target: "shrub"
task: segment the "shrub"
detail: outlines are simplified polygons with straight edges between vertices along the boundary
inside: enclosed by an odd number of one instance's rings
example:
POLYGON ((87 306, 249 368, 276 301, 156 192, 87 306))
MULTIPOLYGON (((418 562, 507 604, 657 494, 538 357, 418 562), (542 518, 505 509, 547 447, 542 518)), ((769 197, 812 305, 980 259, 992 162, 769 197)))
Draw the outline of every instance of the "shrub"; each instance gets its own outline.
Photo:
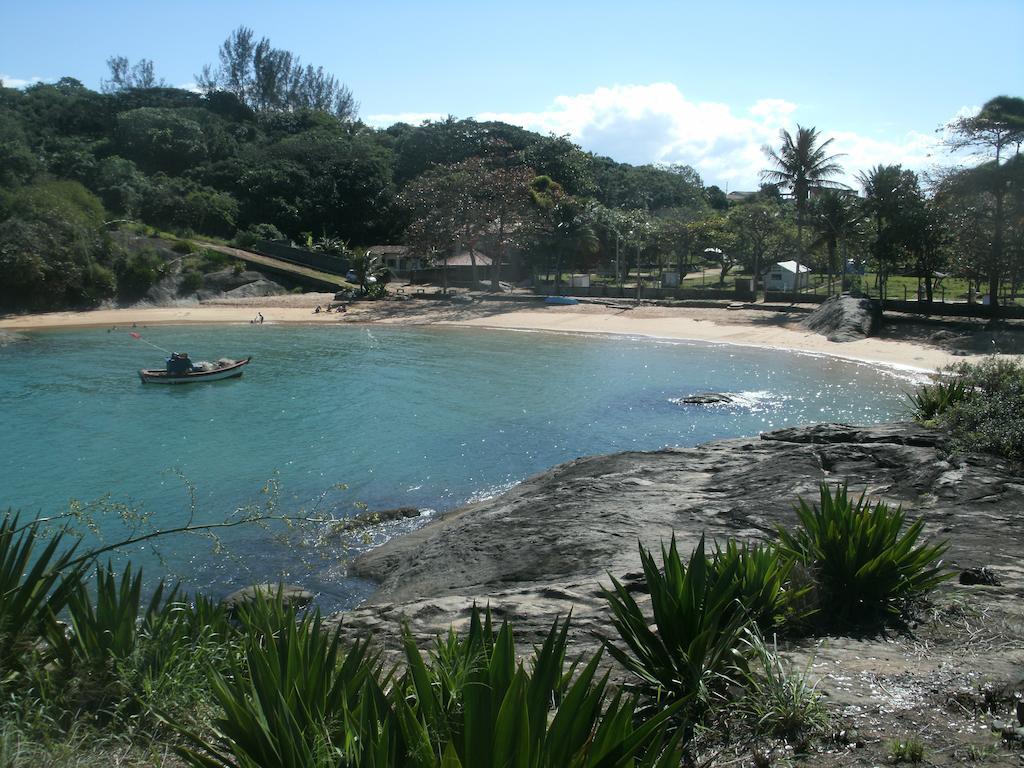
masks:
POLYGON ((564 667, 569 622, 555 621, 543 645, 536 649, 530 671, 518 662, 510 625, 505 624, 494 634, 490 618, 474 608, 467 636, 441 638, 425 660, 408 631, 403 636, 407 671, 399 678, 381 675, 377 660, 361 643, 342 655, 339 645, 340 629, 331 634, 322 633, 318 613, 298 621, 294 612, 265 597, 241 610, 246 649, 244 662, 214 681, 215 692, 224 714, 216 720, 212 742, 188 733, 194 747, 177 750, 189 764, 205 768, 233 766, 403 766, 488 768, 509 765, 678 767, 677 739, 663 740, 664 725, 679 707, 670 707, 648 721, 634 725, 634 701, 620 694, 608 696, 606 677, 596 681, 599 654, 572 679, 577 666, 564 667))
POLYGON ((670 706, 634 726, 635 702, 621 693, 609 696, 606 675, 598 680, 599 653, 574 675, 578 665, 564 666, 569 622, 554 622, 542 646, 536 649, 529 671, 517 661, 511 626, 505 622, 496 635, 492 632, 489 612, 482 621, 475 607, 467 636, 438 643, 428 665, 408 632, 404 640, 408 670, 399 687, 405 695, 393 696, 409 755, 435 755, 429 765, 493 768, 510 765, 570 766, 679 766, 681 757, 677 749, 678 735, 663 745, 662 733, 667 720, 678 713, 681 702, 670 706))
POLYGON ((625 587, 612 577, 613 590, 602 590, 612 612, 611 620, 624 647, 605 641, 609 653, 638 680, 636 687, 658 708, 663 701, 682 702, 691 718, 699 717, 715 699, 722 696, 728 685, 741 678, 745 664, 741 641, 748 619, 736 602, 739 596, 738 559, 723 560, 721 569, 712 568, 706 556, 703 536, 691 556, 688 565, 683 566, 674 535, 668 548, 662 547, 663 571, 659 570, 652 554, 641 546, 640 551, 646 586, 650 594, 653 623, 643 612, 625 587))
POLYGON ((724 548, 717 546, 709 567, 714 578, 719 579, 725 574, 734 573, 737 586, 736 598, 744 610, 747 618, 763 632, 769 632, 789 621, 796 621, 804 617, 804 613, 795 612, 797 601, 810 589, 805 586, 794 588, 789 581, 794 564, 793 559, 781 556, 776 546, 768 544, 740 544, 730 539, 724 548))
POLYGON ((266 240, 271 241, 284 239, 285 237, 277 227, 271 224, 256 224, 245 230, 239 230, 233 239, 233 244, 240 248, 247 248, 253 245, 257 240, 266 240))
POLYGON ((195 748, 180 748, 179 753, 188 763, 198 766, 304 766, 337 765, 334 748, 344 745, 344 714, 356 710, 358 698, 367 680, 375 674, 376 657, 369 655, 367 643, 357 643, 345 654, 341 648, 340 626, 333 634, 324 632, 318 610, 299 619, 294 608, 284 606, 280 593, 275 597, 258 597, 238 610, 244 647, 244 661, 232 665, 227 675, 214 674, 213 693, 224 713, 214 722, 212 742, 185 730, 195 748))
POLYGON ((976 365, 964 364, 953 367, 952 371, 974 395, 959 403, 945 414, 943 420, 950 428, 953 449, 962 452, 990 452, 1017 462, 1024 462, 1024 363, 992 359, 976 365))
POLYGON ((969 398, 970 391, 964 381, 960 379, 955 379, 947 382, 938 381, 933 384, 920 386, 915 392, 907 393, 911 408, 911 412, 914 419, 921 422, 931 421, 951 410, 954 406, 969 398))
POLYGON ((890 743, 889 750, 889 759, 894 763, 909 762, 915 764, 923 762, 925 753, 925 749, 922 740, 915 738, 904 740, 896 740, 890 743))
POLYGON ((203 249, 200 253, 201 258, 200 263, 201 272, 207 272, 219 270, 224 268, 233 262, 232 257, 222 252, 210 249, 203 249))
POLYGON ((204 283, 202 274, 198 271, 193 269, 188 269, 182 273, 181 280, 179 287, 179 293, 193 293, 202 288, 204 283))
POLYGON ((140 299, 160 277, 164 268, 164 262, 154 250, 147 248, 127 256, 118 261, 116 270, 118 293, 123 300, 132 301, 140 299))
POLYGON ((196 252, 198 249, 194 243, 188 240, 176 240, 171 246, 171 250, 175 252, 175 253, 187 255, 196 252))
POLYGON ((801 498, 795 508, 802 526, 792 533, 779 529, 782 551, 807 567, 815 576, 820 594, 822 615, 841 624, 860 624, 900 616, 908 601, 929 591, 946 578, 939 559, 948 547, 948 543, 916 545, 923 528, 923 520, 917 520, 904 529, 905 516, 901 507, 894 510, 880 500, 872 506, 863 495, 856 501, 850 499, 845 485, 837 486, 834 495, 825 482, 820 486, 820 505, 809 505, 801 498))
POLYGON ((74 556, 76 545, 67 543, 67 531, 60 531, 48 537, 40 536, 39 523, 35 519, 22 525, 19 516, 8 511, 0 524, 0 675, 9 680, 12 673, 23 671, 29 661, 29 652, 38 647, 38 641, 48 633, 54 624, 53 618, 62 611, 84 574, 84 566, 76 563, 74 556))

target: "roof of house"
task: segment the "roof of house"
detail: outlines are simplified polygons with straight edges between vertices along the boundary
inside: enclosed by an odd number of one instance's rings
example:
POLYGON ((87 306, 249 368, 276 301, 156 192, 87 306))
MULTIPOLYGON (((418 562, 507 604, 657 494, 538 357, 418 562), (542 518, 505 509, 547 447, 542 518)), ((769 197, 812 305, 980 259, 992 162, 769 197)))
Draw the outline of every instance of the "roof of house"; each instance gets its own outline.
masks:
MULTIPOLYGON (((446 262, 442 259, 437 259, 442 265, 446 263, 448 266, 472 266, 471 254, 467 251, 462 251, 448 257, 446 262)), ((474 255, 477 266, 492 266, 492 259, 479 251, 474 250, 474 255)))
POLYGON ((389 255, 405 255, 410 250, 409 246, 397 245, 376 245, 371 247, 367 250, 369 254, 378 256, 389 255))
MULTIPOLYGON (((775 263, 775 267, 780 267, 791 273, 796 273, 797 269, 797 262, 793 260, 775 263)), ((799 269, 801 273, 810 272, 810 268, 804 264, 800 264, 799 269)))

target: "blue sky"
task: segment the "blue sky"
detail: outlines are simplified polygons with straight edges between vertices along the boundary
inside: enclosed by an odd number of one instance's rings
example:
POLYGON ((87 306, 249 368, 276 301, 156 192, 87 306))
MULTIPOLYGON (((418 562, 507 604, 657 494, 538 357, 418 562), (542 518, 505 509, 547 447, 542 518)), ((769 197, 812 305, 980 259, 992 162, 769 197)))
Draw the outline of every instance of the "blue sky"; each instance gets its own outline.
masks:
POLYGON ((375 125, 445 116, 505 119, 539 131, 569 135, 587 149, 627 162, 691 163, 707 182, 734 189, 752 188, 764 163, 759 147, 799 121, 833 138, 851 175, 878 162, 898 162, 922 170, 942 158, 933 145, 937 126, 999 94, 1024 95, 1024 2, 1018 0, 847 2, 633 2, 421 2, 195 2, 6 2, 0 25, 0 76, 9 86, 72 75, 95 89, 106 72, 105 59, 114 54, 154 60, 157 73, 173 85, 188 86, 204 63, 215 62, 219 43, 241 23, 341 78, 355 93, 363 120, 375 125))

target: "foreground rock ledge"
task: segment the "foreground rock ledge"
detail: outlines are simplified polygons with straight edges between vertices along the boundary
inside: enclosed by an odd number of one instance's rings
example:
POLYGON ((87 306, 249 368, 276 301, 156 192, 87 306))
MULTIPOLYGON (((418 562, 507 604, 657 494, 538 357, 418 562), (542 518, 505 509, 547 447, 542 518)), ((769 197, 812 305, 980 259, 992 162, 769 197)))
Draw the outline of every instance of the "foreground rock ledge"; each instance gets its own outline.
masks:
POLYGON ((381 587, 369 603, 345 615, 344 623, 354 633, 372 629, 394 638, 402 621, 408 621, 416 635, 430 636, 464 621, 473 602, 490 604, 495 613, 514 617, 516 629, 528 637, 540 637, 554 618, 572 611, 579 640, 588 645, 587 635, 606 623, 598 585, 609 583, 607 573, 629 580, 640 570, 637 541, 655 549, 675 532, 684 553, 705 533, 709 538, 765 539, 773 536, 777 526, 795 524, 793 505, 798 495, 816 500, 820 481, 848 482, 851 491, 901 504, 911 517, 924 516, 926 534, 952 540, 946 563, 957 568, 988 566, 1018 589, 1021 583, 1024 542, 1024 483, 1013 467, 988 456, 942 457, 943 433, 904 422, 869 427, 826 424, 779 430, 756 437, 718 441, 695 448, 623 453, 577 459, 529 479, 499 497, 455 510, 436 522, 364 554, 353 564, 354 573, 378 581, 381 587))
POLYGON ((1024 600, 1024 482, 1018 469, 989 456, 942 457, 943 434, 910 423, 865 427, 825 424, 774 431, 759 437, 725 440, 690 449, 622 453, 577 459, 529 479, 500 497, 452 511, 440 520, 361 556, 353 566, 357 574, 377 580, 381 587, 370 602, 337 618, 350 638, 370 636, 394 659, 403 622, 422 640, 465 625, 473 603, 489 604, 497 616, 511 618, 525 648, 540 639, 555 618, 573 612, 573 649, 593 652, 610 629, 599 585, 609 585, 609 572, 628 584, 640 579, 637 541, 655 549, 675 532, 684 553, 704 534, 712 538, 768 539, 779 525, 794 525, 796 496, 816 500, 820 481, 848 482, 851 491, 901 504, 911 517, 924 517, 926 535, 951 540, 945 563, 958 570, 988 565, 1002 586, 944 585, 933 615, 914 630, 881 637, 806 639, 784 647, 796 669, 808 669, 832 710, 876 745, 901 734, 891 729, 901 722, 929 735, 928 749, 954 755, 965 744, 990 745, 981 692, 985 685, 1007 696, 1024 687, 1024 600))

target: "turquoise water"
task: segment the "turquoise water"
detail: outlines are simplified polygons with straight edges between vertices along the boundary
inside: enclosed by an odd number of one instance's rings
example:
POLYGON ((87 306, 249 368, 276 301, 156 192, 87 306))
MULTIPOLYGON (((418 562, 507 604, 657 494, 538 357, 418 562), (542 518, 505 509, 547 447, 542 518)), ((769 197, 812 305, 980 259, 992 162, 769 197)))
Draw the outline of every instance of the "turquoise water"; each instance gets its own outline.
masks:
MULTIPOLYGON (((163 365, 163 354, 129 337, 127 329, 35 333, 0 350, 0 505, 47 515, 105 497, 151 515, 154 523, 167 527, 188 520, 220 520, 242 505, 275 503, 279 510, 349 515, 363 503, 373 510, 407 505, 440 511, 496 493, 537 472, 581 455, 680 446, 810 422, 872 423, 902 414, 906 379, 865 366, 826 358, 733 347, 620 338, 442 328, 242 326, 137 328, 150 343, 189 352, 194 360, 255 356, 241 379, 181 387, 141 386, 135 370, 163 365), (729 407, 684 406, 674 399, 707 390, 741 394, 742 405, 729 407), (269 480, 279 486, 279 493, 260 493, 269 480)), ((344 577, 344 558, 333 548, 312 550, 305 535, 292 534, 287 545, 266 530, 249 528, 224 532, 232 557, 212 552, 207 542, 182 537, 163 543, 161 562, 145 547, 132 555, 152 573, 170 573, 217 594, 251 580, 284 576, 319 590, 327 607, 345 606, 366 596, 371 585, 344 577)), ((124 531, 110 512, 98 523, 108 541, 124 531)))

